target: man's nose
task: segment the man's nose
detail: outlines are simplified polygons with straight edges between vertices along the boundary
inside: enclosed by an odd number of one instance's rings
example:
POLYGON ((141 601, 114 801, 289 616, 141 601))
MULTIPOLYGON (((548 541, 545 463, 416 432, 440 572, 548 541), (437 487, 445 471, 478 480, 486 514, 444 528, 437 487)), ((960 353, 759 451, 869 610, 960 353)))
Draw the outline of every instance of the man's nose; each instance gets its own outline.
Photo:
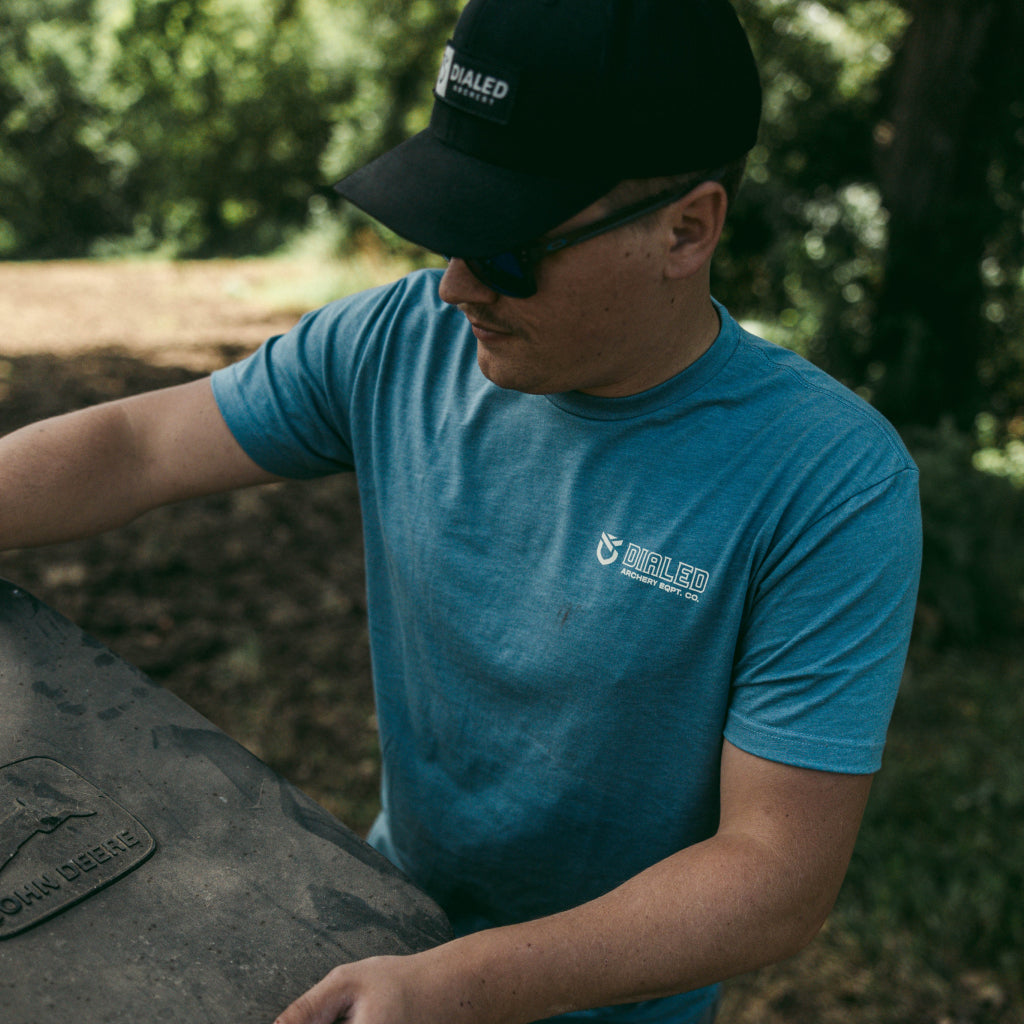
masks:
POLYGON ((478 279, 472 272, 463 259, 451 258, 439 285, 439 297, 447 303, 454 305, 465 303, 487 304, 497 300, 498 293, 478 279))

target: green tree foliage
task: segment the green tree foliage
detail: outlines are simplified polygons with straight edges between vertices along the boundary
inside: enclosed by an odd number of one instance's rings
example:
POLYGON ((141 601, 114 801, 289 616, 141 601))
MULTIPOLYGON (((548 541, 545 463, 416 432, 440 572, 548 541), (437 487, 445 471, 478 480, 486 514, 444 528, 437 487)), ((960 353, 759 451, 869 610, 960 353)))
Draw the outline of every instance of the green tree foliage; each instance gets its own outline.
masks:
POLYGON ((86 27, 91 4, 86 0, 68 2, 9 0, 0 9, 0 127, 0 250, 19 255, 31 253, 35 242, 49 240, 56 252, 76 238, 94 238, 113 224, 123 223, 124 215, 107 186, 114 157, 87 140, 87 127, 105 116, 87 81, 93 66, 92 34, 86 27))
POLYGON ((80 254, 106 239, 129 239, 139 249, 163 244, 183 253, 265 248, 279 242, 288 228, 305 222, 311 197, 327 190, 316 170, 371 64, 368 46, 359 34, 360 13, 349 4, 316 0, 5 0, 0 17, 0 43, 5 57, 0 69, 0 250, 17 257, 80 254))
POLYGON ((444 0, 212 0, 5 0, 0 15, 0 255, 31 257, 84 254, 116 243, 139 249, 161 247, 182 255, 268 250, 306 221, 311 210, 332 202, 331 181, 383 147, 399 140, 426 113, 436 56, 455 19, 457 3, 444 0))
POLYGON ((737 7, 747 27, 760 64, 765 93, 762 132, 750 162, 747 183, 733 212, 716 289, 739 314, 755 322, 765 333, 820 362, 827 360, 829 334, 840 333, 855 347, 864 347, 872 331, 868 297, 878 282, 887 239, 887 220, 872 170, 872 128, 880 92, 880 80, 908 23, 900 6, 888 0, 866 0, 835 7, 803 0, 739 0, 737 7))
MULTIPOLYGON (((426 126, 429 116, 434 82, 443 45, 450 35, 464 0, 360 0, 352 12, 354 33, 364 44, 360 51, 360 62, 350 100, 334 124, 331 138, 321 158, 319 167, 321 180, 332 182, 426 126)), ((377 232, 377 225, 349 206, 342 206, 339 213, 350 229, 363 228, 377 232)))
POLYGON ((341 59, 348 35, 339 27, 329 34, 326 10, 319 13, 316 48, 309 45, 311 4, 280 0, 255 5, 236 0, 139 0, 121 3, 108 33, 113 49, 106 85, 118 109, 110 126, 124 145, 123 181, 139 198, 132 230, 146 238, 175 238, 184 249, 195 253, 211 246, 252 247, 268 241, 262 233, 302 222, 318 182, 309 174, 331 134, 332 115, 352 92, 341 59))

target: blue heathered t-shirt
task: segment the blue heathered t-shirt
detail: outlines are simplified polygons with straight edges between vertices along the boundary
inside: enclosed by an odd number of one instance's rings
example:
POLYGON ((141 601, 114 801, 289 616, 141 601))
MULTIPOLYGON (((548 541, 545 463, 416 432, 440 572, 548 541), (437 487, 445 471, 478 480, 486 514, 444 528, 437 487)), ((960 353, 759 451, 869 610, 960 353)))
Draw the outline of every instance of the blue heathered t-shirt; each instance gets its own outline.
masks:
MULTIPOLYGON (((919 572, 920 528, 916 470, 894 430, 867 404, 797 355, 748 334, 720 307, 721 335, 699 360, 668 382, 636 396, 609 400, 576 393, 538 396, 500 389, 481 375, 466 318, 437 298, 438 272, 421 272, 314 312, 242 363, 214 374, 215 395, 231 431, 256 463, 281 476, 301 478, 355 469, 364 521, 371 643, 383 764, 382 813, 369 838, 445 908, 459 933, 564 910, 604 893, 658 860, 712 835, 717 825, 722 736, 753 755, 802 767, 846 773, 877 771, 907 647, 919 572)), ((580 1020, 687 1021, 712 999, 713 989, 681 997, 578 1015, 580 1020)))

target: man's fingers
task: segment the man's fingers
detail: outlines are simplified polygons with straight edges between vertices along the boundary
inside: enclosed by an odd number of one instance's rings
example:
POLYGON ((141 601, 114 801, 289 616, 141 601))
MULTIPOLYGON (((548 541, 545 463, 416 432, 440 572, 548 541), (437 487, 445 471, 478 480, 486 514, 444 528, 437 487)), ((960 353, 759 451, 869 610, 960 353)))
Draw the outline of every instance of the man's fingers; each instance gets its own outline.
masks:
POLYGON ((336 969, 297 999, 275 1020, 274 1024, 332 1024, 336 1021, 347 1019, 347 1014, 352 1004, 352 1000, 336 969))

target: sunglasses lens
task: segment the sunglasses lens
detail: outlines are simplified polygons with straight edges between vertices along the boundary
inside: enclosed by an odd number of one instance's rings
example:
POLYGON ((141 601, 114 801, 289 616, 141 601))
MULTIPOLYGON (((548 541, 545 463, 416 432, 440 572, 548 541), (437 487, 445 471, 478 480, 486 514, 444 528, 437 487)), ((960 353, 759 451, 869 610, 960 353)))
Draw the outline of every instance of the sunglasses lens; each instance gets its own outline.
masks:
POLYGON ((507 252, 491 257, 482 259, 470 258, 465 260, 467 266, 480 281, 497 292, 513 297, 528 297, 536 293, 536 286, 532 267, 515 252, 507 252))

